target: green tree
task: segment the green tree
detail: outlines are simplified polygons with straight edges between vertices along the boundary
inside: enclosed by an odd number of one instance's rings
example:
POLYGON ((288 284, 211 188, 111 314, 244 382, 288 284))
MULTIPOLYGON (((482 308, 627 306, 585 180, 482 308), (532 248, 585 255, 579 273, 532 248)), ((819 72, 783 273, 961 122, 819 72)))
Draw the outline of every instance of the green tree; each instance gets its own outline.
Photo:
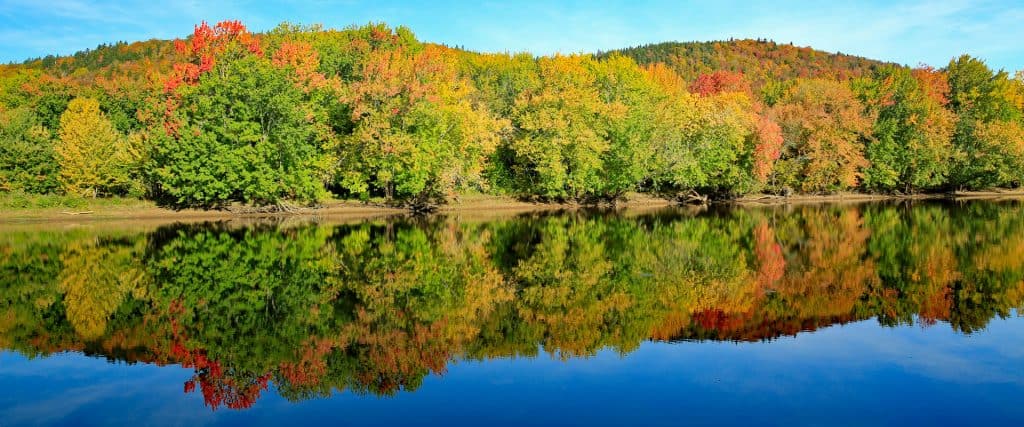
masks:
POLYGON ((959 187, 978 188, 1001 185, 1013 185, 1015 181, 1006 178, 1020 173, 1012 168, 1020 162, 1014 159, 1018 156, 1013 140, 1005 141, 993 139, 993 135, 1003 134, 1021 120, 1021 110, 1015 106, 1017 97, 1015 83, 1009 79, 1005 71, 994 72, 981 60, 964 55, 951 61, 947 69, 950 87, 950 107, 958 116, 953 141, 958 153, 958 161, 954 164, 953 183, 959 187))
POLYGON ((602 157, 602 188, 598 191, 601 197, 612 199, 620 198, 626 192, 636 190, 640 184, 651 176, 653 166, 655 122, 657 101, 665 95, 659 91, 657 86, 632 59, 618 55, 613 55, 594 64, 595 82, 601 100, 607 104, 621 104, 627 112, 623 115, 608 116, 608 131, 609 149, 602 157))
POLYGON ((665 95, 658 103, 654 120, 656 125, 650 142, 653 146, 652 182, 656 190, 674 196, 686 194, 692 191, 727 195, 746 192, 753 184, 750 161, 754 147, 752 139, 756 116, 752 112, 753 106, 748 95, 742 92, 708 92, 706 97, 688 93, 684 80, 662 65, 647 68, 647 75, 660 86, 665 95))
POLYGON ((620 102, 605 102, 601 97, 594 72, 595 60, 581 55, 539 58, 538 63, 540 85, 519 94, 513 107, 512 122, 516 133, 510 142, 506 168, 512 174, 519 193, 549 199, 583 200, 602 196, 604 184, 604 158, 611 149, 609 123, 626 117, 627 107, 620 102))
POLYGON ((8 110, 0 106, 0 191, 20 191, 37 194, 53 193, 60 190, 58 175, 59 166, 57 162, 50 133, 40 122, 37 116, 31 109, 24 107, 8 110))
POLYGON ((876 70, 872 79, 864 89, 863 99, 872 115, 877 115, 874 127, 874 138, 868 142, 865 152, 870 165, 864 172, 864 183, 869 188, 887 191, 899 190, 911 193, 919 189, 935 189, 945 184, 954 154, 952 145, 953 115, 926 93, 925 82, 919 81, 906 67, 888 66, 876 70))
POLYGON ((171 114, 177 128, 174 133, 156 139, 148 168, 156 187, 156 194, 179 206, 215 207, 234 201, 260 205, 274 205, 290 200, 309 203, 320 198, 324 190, 320 165, 321 149, 314 127, 308 121, 310 106, 303 91, 294 84, 287 71, 256 55, 249 55, 241 58, 219 62, 213 72, 204 73, 195 86, 182 86, 176 90, 181 103, 171 114))
POLYGON ((982 60, 967 55, 963 55, 950 61, 947 70, 950 89, 950 108, 963 119, 978 120, 985 122, 1000 120, 1015 120, 1021 118, 1021 111, 1014 106, 1013 98, 1014 84, 1010 79, 1008 73, 1001 70, 997 72, 989 68, 982 60))

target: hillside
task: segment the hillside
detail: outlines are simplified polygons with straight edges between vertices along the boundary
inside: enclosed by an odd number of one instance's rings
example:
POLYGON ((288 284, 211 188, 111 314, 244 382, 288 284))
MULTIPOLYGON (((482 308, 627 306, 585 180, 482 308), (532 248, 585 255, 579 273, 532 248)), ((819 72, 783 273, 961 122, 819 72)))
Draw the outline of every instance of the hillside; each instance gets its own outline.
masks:
POLYGON ((175 56, 175 49, 172 41, 166 40, 152 39, 147 41, 125 42, 119 42, 112 44, 102 44, 93 49, 82 50, 70 55, 63 56, 49 55, 44 57, 27 59, 20 64, 11 64, 6 67, 13 69, 38 69, 54 75, 61 76, 71 75, 77 70, 82 69, 89 71, 109 70, 123 68, 128 64, 137 63, 158 64, 158 68, 169 67, 175 56))
POLYGON ((885 62, 839 53, 831 53, 810 48, 777 43, 773 41, 744 39, 740 40, 697 42, 667 42, 627 48, 599 53, 598 57, 618 53, 630 57, 642 65, 661 62, 669 65, 686 79, 691 80, 702 74, 720 70, 742 72, 755 83, 774 80, 787 80, 802 77, 822 77, 844 80, 865 75, 885 62))
MULTIPOLYGON (((669 65, 688 81, 700 75, 720 70, 742 72, 756 84, 771 80, 787 80, 802 77, 820 77, 844 80, 865 75, 875 67, 886 64, 881 61, 840 53, 834 53, 764 40, 740 39, 725 41, 688 42, 668 42, 597 52, 596 57, 603 58, 615 53, 627 56, 644 65, 661 62, 669 65)), ((40 69, 55 75, 70 75, 79 69, 98 71, 121 68, 128 64, 142 61, 169 66, 175 55, 172 41, 154 39, 145 41, 105 44, 64 56, 50 56, 29 59, 10 68, 40 69)))

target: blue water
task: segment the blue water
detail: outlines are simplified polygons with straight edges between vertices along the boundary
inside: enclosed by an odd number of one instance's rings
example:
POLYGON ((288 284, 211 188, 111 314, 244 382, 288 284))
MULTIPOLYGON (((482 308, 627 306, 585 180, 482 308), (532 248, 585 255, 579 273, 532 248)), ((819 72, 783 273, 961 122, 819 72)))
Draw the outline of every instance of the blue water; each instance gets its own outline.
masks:
POLYGON ((715 425, 1014 425, 1024 418, 1024 258, 1024 204, 975 202, 801 206, 782 208, 543 213, 470 220, 443 217, 372 219, 337 222, 309 220, 175 224, 84 223, 57 228, 42 224, 0 224, 0 410, 0 427, 31 425, 488 425, 715 425))
POLYGON ((411 424, 460 425, 905 425, 1001 425, 1024 417, 1024 405, 1019 404, 1024 388, 1024 318, 994 319, 985 330, 968 336, 954 332, 947 326, 883 328, 873 321, 864 321, 758 343, 707 342, 645 343, 625 356, 605 349, 593 357, 562 360, 548 355, 451 363, 445 374, 429 376, 418 390, 387 398, 339 392, 331 397, 291 403, 268 389, 251 409, 240 411, 207 409, 199 393, 183 394, 181 384, 191 376, 191 371, 174 366, 116 363, 71 352, 33 360, 7 352, 0 355, 0 381, 7 392, 0 396, 1 425, 208 425, 283 424, 326 422, 337 425, 388 425, 411 424))

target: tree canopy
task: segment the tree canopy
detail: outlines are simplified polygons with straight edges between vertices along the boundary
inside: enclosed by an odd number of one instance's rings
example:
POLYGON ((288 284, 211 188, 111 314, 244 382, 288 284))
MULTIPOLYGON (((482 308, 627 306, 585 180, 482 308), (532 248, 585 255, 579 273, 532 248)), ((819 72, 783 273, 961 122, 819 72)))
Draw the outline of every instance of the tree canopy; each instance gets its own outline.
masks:
POLYGON ((265 33, 253 33, 237 20, 200 24, 186 40, 107 45, 66 57, 49 57, 0 68, 0 192, 146 196, 171 206, 216 208, 236 203, 284 208, 298 204, 315 204, 327 197, 373 200, 404 206, 432 205, 473 193, 497 194, 544 201, 583 202, 615 201, 637 191, 678 199, 697 193, 725 199, 751 193, 915 192, 1021 186, 1024 151, 1019 136, 1024 123, 1024 75, 992 70, 981 60, 964 54, 942 68, 908 67, 759 40, 651 45, 594 54, 535 56, 525 53, 478 53, 420 41, 408 28, 376 24, 340 29, 283 24, 265 33))

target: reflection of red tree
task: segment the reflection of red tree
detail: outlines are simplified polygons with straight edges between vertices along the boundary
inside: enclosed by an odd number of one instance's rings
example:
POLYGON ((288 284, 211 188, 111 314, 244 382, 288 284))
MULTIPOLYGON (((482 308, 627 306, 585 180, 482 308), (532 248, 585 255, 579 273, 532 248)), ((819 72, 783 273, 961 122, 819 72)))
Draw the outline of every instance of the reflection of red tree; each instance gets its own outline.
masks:
POLYGON ((297 362, 282 362, 279 366, 279 374, 284 381, 294 387, 312 387, 318 385, 327 373, 327 355, 336 348, 340 348, 344 345, 338 340, 312 337, 303 347, 300 358, 297 362))
POLYGON ((246 409, 251 407, 259 397, 262 391, 267 389, 272 373, 267 373, 251 378, 237 378, 227 374, 219 362, 208 357, 204 349, 188 349, 185 344, 187 338, 176 318, 185 311, 183 305, 179 300, 174 300, 168 309, 172 339, 170 347, 170 357, 177 361, 181 367, 194 369, 195 373, 184 385, 184 392, 189 393, 193 392, 198 384, 206 405, 215 410, 222 405, 230 409, 246 409))
POLYGON ((820 328, 843 324, 863 319, 852 313, 832 316, 803 318, 799 317, 785 318, 772 318, 770 314, 761 312, 757 310, 745 313, 726 313, 720 310, 712 309, 694 313, 692 324, 699 330, 693 331, 681 330, 682 335, 676 338, 692 338, 739 341, 758 341, 786 336, 795 336, 800 333, 814 331, 820 328))
POLYGON ((694 323, 704 330, 714 330, 720 333, 742 329, 750 317, 749 313, 734 313, 728 314, 719 309, 709 309, 694 313, 693 318, 694 323))

